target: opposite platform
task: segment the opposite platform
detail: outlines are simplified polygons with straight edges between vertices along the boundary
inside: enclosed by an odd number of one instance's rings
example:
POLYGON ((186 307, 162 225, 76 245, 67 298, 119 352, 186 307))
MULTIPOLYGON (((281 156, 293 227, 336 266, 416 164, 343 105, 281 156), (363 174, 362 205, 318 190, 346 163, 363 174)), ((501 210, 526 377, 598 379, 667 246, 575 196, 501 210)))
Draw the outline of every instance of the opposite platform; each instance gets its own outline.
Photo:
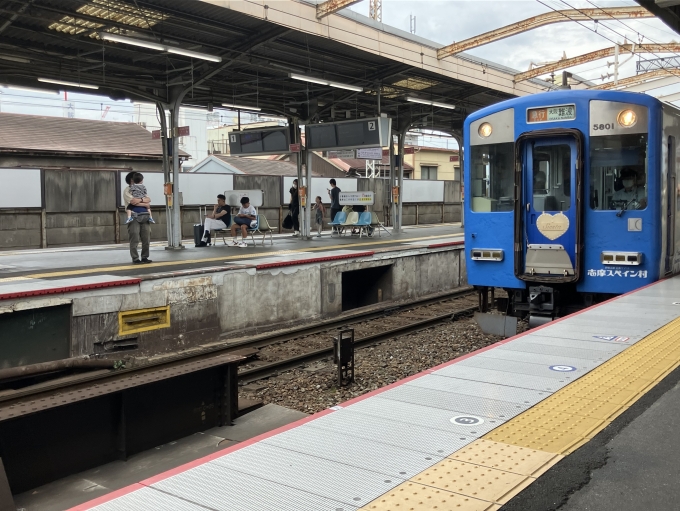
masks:
POLYGON ((315 415, 304 420, 73 509, 78 511, 231 510, 248 511, 277 510, 343 511, 360 510, 495 510, 534 482, 536 478, 594 436, 680 364, 680 343, 675 342, 680 328, 680 278, 663 281, 489 347, 315 415))

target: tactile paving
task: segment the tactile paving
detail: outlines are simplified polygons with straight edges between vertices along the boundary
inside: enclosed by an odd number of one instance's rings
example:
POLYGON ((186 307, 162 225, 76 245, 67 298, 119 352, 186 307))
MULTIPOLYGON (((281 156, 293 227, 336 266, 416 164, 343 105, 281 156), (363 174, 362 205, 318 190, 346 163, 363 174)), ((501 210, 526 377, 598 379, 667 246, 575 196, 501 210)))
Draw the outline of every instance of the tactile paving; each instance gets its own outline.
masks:
POLYGON ((362 469, 349 465, 335 462, 262 443, 256 443, 216 459, 211 462, 218 465, 304 491, 312 488, 315 493, 329 499, 338 501, 359 507, 381 495, 402 482, 387 475, 362 469))
POLYGON ((360 510, 361 511, 409 511, 413 510, 424 511, 495 511, 500 509, 500 505, 441 490, 412 482, 402 484, 360 510))
POLYGON ((443 455, 438 457, 417 451, 402 448, 380 442, 376 442, 337 432, 312 428, 298 427, 263 440, 263 443, 342 463, 377 472, 405 480, 430 466, 443 455))
POLYGON ((339 432, 376 442, 380 442, 437 456, 446 456, 473 441, 477 436, 470 434, 455 434, 441 430, 422 427, 415 425, 352 412, 350 407, 322 417, 310 422, 305 426, 331 431, 339 432))
POLYGON ((489 399, 493 399, 530 405, 537 403, 546 398, 551 393, 520 388, 452 378, 431 374, 410 381, 404 385, 410 386, 414 386, 449 392, 483 397, 489 399))
POLYGON ((562 431, 554 431, 541 429, 536 427, 528 428, 509 423, 493 431, 483 438, 493 441, 521 446, 552 453, 562 454, 566 454, 586 443, 587 439, 582 436, 562 431))
POLYGON ((412 386, 402 385, 380 394, 380 398, 401 401, 465 413, 506 420, 528 409, 531 405, 516 403, 442 391, 412 386))
POLYGON ((455 411, 392 400, 379 397, 374 398, 361 401, 348 408, 352 412, 364 414, 385 419, 437 429, 457 434, 480 436, 502 424, 505 420, 498 418, 482 417, 484 421, 481 425, 467 426, 453 423, 451 419, 461 415, 469 414, 471 412, 455 411))
POLYGON ((562 455, 531 449, 514 445, 480 439, 451 455, 450 458, 465 462, 536 478, 542 474, 562 459, 562 455))
POLYGON ((477 368, 472 368, 458 364, 454 364, 434 372, 435 375, 464 379, 514 387, 551 392, 554 392, 571 382, 565 378, 559 379, 536 376, 529 374, 516 374, 496 370, 477 368))
POLYGON ((502 504, 506 502, 533 481, 530 477, 518 474, 452 459, 446 459, 417 476, 411 479, 411 481, 425 485, 487 501, 502 504))
MULTIPOLYGON (((314 494, 315 488, 310 487, 308 492, 280 484, 267 479, 257 477, 227 468, 214 463, 208 463, 153 484, 151 488, 157 488, 160 495, 171 494, 200 505, 202 511, 210 510, 221 511, 260 511, 271 509, 274 502, 277 511, 355 511, 357 507, 314 494)), ((180 508, 170 507, 160 508, 164 511, 174 511, 180 508)), ((193 511, 199 508, 189 508, 193 511)))

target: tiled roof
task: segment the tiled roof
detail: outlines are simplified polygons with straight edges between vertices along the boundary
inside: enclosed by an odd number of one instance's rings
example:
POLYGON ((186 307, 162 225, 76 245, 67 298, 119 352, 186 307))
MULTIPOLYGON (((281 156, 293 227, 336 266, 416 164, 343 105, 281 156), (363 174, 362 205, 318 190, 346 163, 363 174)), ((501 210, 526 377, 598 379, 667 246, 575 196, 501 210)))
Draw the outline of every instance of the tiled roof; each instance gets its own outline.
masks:
MULTIPOLYGON (((276 160, 252 158, 223 155, 213 155, 246 174, 257 175, 295 176, 297 176, 297 167, 295 163, 288 161, 280 161, 276 160)), ((313 176, 319 176, 314 171, 313 176)))
MULTIPOLYGON (((0 152, 35 152, 70 155, 104 155, 159 159, 162 155, 161 140, 153 140, 151 133, 141 126, 133 123, 126 123, 57 117, 27 115, 7 113, 0 113, 0 152)), ((182 151, 181 156, 188 157, 188 153, 182 151)))

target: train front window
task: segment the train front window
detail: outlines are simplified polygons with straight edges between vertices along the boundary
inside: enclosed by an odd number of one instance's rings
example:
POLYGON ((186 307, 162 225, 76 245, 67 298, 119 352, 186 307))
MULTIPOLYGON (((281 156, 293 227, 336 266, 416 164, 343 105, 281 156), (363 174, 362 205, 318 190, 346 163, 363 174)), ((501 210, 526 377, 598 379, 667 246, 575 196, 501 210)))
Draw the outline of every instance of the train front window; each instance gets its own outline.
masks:
POLYGON ((514 143, 495 144, 472 146, 471 151, 471 193, 472 211, 481 212, 513 211, 514 207, 513 191, 514 187, 514 143))
POLYGON ((538 212, 549 211, 569 211, 571 204, 571 175, 572 171, 570 146, 566 144, 536 146, 533 151, 533 209, 538 212))
POLYGON ((636 210, 645 209, 647 205, 647 152, 648 134, 632 134, 597 137, 590 137, 590 169, 589 200, 591 209, 598 210, 636 210))

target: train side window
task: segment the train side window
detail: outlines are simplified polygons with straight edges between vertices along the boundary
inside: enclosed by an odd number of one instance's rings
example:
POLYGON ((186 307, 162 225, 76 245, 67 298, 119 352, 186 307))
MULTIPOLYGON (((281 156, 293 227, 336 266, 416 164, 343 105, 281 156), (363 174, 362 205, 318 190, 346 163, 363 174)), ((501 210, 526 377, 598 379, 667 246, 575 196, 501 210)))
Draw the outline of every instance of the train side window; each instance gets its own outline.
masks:
POLYGON ((590 137, 590 171, 588 191, 589 195, 588 199, 591 209, 596 210, 639 210, 647 208, 647 148, 648 138, 647 134, 633 134, 596 137, 590 137))
POLYGON ((471 147, 471 201, 472 211, 481 212, 511 211, 515 208, 513 195, 514 187, 514 143, 493 144, 475 146, 471 147))

